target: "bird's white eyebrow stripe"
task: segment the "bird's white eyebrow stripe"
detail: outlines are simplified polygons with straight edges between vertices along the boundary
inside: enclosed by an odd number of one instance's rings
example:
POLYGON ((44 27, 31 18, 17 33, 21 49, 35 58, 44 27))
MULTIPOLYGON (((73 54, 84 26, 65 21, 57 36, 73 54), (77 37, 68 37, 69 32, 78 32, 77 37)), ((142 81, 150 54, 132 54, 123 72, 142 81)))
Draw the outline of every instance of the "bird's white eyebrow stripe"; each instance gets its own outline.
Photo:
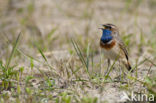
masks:
POLYGON ((116 28, 116 26, 112 24, 106 24, 104 25, 109 26, 113 28, 116 28))
POLYGON ((113 25, 110 27, 115 28, 117 27, 113 25))

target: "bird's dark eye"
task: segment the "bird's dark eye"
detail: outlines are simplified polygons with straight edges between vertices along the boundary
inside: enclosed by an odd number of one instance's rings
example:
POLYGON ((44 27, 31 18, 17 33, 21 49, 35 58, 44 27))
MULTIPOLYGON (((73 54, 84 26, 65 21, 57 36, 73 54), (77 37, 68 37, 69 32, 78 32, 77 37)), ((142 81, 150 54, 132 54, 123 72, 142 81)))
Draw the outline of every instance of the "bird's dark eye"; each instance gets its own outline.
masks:
POLYGON ((108 29, 112 29, 112 27, 110 26, 107 27, 108 29))

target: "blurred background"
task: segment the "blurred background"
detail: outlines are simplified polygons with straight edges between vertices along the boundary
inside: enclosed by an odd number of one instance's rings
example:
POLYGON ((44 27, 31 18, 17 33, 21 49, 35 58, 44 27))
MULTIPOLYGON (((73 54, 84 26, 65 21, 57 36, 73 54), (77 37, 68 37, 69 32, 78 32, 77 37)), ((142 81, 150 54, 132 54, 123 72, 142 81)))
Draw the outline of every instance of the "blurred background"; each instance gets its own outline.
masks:
MULTIPOLYGON (((127 47, 130 56, 132 65, 136 65, 140 61, 144 60, 146 58, 150 59, 151 63, 145 63, 139 68, 147 68, 156 61, 156 0, 0 0, 0 59, 5 63, 13 47, 13 43, 15 42, 18 35, 21 31, 21 35, 18 48, 21 52, 16 53, 11 64, 25 67, 26 72, 25 76, 29 74, 28 72, 29 70, 31 75, 31 59, 26 59, 25 55, 28 55, 41 61, 41 55, 38 51, 37 47, 39 47, 48 59, 49 63, 53 65, 55 69, 59 68, 59 74, 62 70, 60 64, 64 65, 69 62, 73 63, 74 67, 71 68, 77 68, 74 63, 78 61, 78 58, 70 60, 70 58, 74 58, 76 54, 72 44, 71 39, 75 40, 81 49, 85 56, 89 46, 91 56, 96 64, 94 67, 92 63, 92 68, 100 68, 99 64, 100 58, 100 53, 99 42, 101 35, 101 31, 97 28, 101 27, 101 24, 107 23, 111 23, 116 25, 119 29, 120 34, 127 47)), ((34 68, 45 68, 43 64, 41 67, 40 63, 33 64, 38 66, 34 68)), ((65 73, 60 74, 63 78, 65 73)), ((152 70, 155 70, 156 68, 152 66, 152 70)), ((108 94, 113 94, 112 92, 108 92, 108 94)), ((143 75, 142 71, 140 75, 143 75)), ((116 93, 118 91, 115 89, 116 93)), ((86 77, 86 74, 83 76, 86 77)))
POLYGON ((4 35, 11 41, 15 40, 19 32, 22 32, 22 41, 20 44, 20 46, 23 50, 33 54, 33 51, 35 54, 34 48, 32 44, 36 41, 45 51, 71 49, 70 40, 71 38, 75 38, 77 40, 81 42, 81 47, 85 46, 85 44, 90 43, 92 47, 97 51, 99 47, 99 39, 101 35, 101 31, 97 28, 101 27, 101 24, 108 23, 112 23, 118 26, 120 33, 127 45, 131 47, 130 51, 133 51, 133 54, 139 51, 135 50, 140 49, 143 51, 147 51, 142 49, 146 46, 149 50, 149 48, 154 49, 150 51, 155 51, 156 47, 155 45, 149 45, 155 43, 156 23, 156 0, 111 0, 113 1, 107 0, 49 0, 5 0, 1 0, 0 3, 0 40, 0 49, 1 47, 0 57, 3 58, 6 54, 7 49, 9 49, 9 45, 5 42, 4 35), (135 44, 134 50, 132 50, 135 44))

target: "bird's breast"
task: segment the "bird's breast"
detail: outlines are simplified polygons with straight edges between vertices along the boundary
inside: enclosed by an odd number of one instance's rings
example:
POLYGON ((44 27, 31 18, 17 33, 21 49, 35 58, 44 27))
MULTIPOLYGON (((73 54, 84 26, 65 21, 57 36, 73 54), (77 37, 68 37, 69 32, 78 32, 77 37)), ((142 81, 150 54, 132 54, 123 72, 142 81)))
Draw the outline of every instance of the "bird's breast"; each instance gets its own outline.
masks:
POLYGON ((113 41, 109 42, 111 43, 105 44, 101 42, 100 41, 100 45, 104 54, 105 57, 110 59, 115 60, 118 58, 122 59, 123 58, 125 57, 123 50, 119 47, 118 43, 114 40, 113 41))
POLYGON ((111 49, 116 45, 116 41, 115 40, 111 40, 113 41, 110 41, 110 43, 102 43, 104 42, 100 41, 100 47, 106 50, 110 50, 111 49))

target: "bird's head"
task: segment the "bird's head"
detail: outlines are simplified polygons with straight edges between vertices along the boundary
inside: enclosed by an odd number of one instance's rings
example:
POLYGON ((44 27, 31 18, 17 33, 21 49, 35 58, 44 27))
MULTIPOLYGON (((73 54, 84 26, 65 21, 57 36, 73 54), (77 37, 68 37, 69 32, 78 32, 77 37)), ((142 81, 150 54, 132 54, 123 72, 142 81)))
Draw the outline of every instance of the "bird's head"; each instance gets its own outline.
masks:
POLYGON ((117 26, 116 26, 112 24, 108 24, 110 23, 106 24, 102 24, 103 27, 98 29, 106 30, 105 29, 113 32, 118 31, 118 30, 117 26))
POLYGON ((102 26, 104 27, 98 29, 102 29, 102 35, 101 40, 103 43, 107 43, 112 40, 115 36, 117 33, 118 35, 118 30, 116 26, 112 24, 103 24, 102 26))

